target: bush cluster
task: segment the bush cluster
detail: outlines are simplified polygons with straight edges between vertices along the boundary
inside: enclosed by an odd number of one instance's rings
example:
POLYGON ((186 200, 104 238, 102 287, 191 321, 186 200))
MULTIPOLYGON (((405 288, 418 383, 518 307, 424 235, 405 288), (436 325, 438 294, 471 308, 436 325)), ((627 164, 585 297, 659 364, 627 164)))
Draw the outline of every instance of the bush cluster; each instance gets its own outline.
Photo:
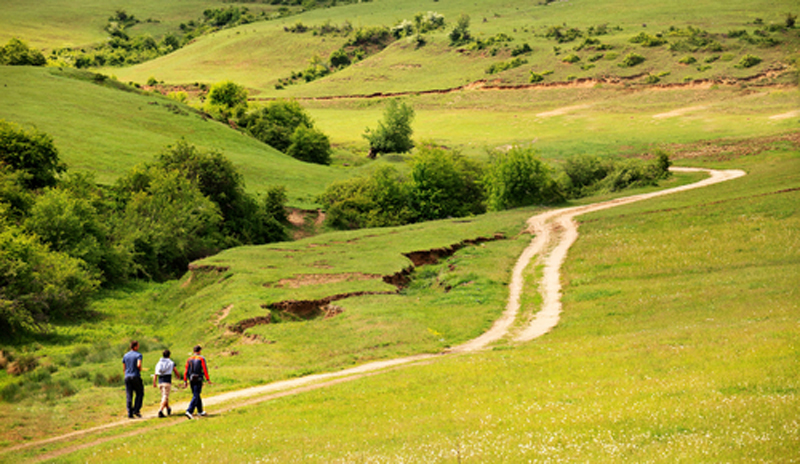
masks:
POLYGON ((49 137, 36 131, 26 131, 0 120, 0 288, 0 336, 11 336, 21 330, 43 330, 50 318, 73 318, 82 314, 90 298, 99 287, 120 284, 136 276, 162 280, 184 273, 189 262, 231 246, 264 243, 285 239, 284 214, 277 214, 285 199, 280 190, 261 201, 245 193, 242 177, 225 157, 215 152, 203 152, 183 141, 169 147, 151 163, 134 168, 110 187, 99 187, 91 176, 68 173, 62 177, 63 167, 49 137), (19 163, 19 159, 50 160, 31 164, 19 163))
POLYGON ((508 61, 501 62, 492 64, 484 71, 488 74, 493 74, 502 72, 511 69, 519 67, 527 63, 526 59, 520 57, 516 57, 508 61))
POLYGON ((42 53, 38 50, 30 48, 26 43, 17 38, 13 38, 4 46, 0 47, 0 65, 23 66, 44 66, 47 60, 42 53))
POLYGON ((254 137, 269 145, 302 161, 325 165, 330 164, 332 151, 329 138, 315 127, 311 118, 295 100, 276 100, 263 107, 240 118, 239 125, 244 128, 254 137))

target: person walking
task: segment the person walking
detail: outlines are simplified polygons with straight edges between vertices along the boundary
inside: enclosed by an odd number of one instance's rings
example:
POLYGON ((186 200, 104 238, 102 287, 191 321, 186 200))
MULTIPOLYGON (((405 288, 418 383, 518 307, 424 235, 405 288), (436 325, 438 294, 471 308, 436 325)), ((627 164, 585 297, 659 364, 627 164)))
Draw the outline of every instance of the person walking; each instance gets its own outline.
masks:
POLYGON ((200 345, 196 345, 193 350, 193 355, 187 360, 184 372, 184 388, 189 383, 193 395, 185 414, 189 419, 193 419, 195 410, 199 416, 207 415, 203 408, 201 396, 204 378, 211 385, 212 383, 209 377, 205 358, 201 354, 202 349, 200 345))
POLYGON ((171 415, 172 410, 169 404, 169 397, 172 385, 172 374, 174 373, 176 377, 181 377, 175 366, 175 364, 170 358, 171 352, 166 348, 162 353, 162 357, 156 365, 153 380, 153 387, 155 388, 157 383, 161 393, 161 401, 160 408, 158 412, 158 417, 161 418, 165 417, 164 411, 166 410, 166 415, 171 415))
POLYGON ((124 379, 126 390, 126 403, 128 418, 141 417, 140 411, 142 406, 143 401, 144 389, 141 375, 143 355, 138 352, 139 348, 138 341, 134 340, 130 344, 130 350, 123 357, 122 362, 124 366, 124 379))

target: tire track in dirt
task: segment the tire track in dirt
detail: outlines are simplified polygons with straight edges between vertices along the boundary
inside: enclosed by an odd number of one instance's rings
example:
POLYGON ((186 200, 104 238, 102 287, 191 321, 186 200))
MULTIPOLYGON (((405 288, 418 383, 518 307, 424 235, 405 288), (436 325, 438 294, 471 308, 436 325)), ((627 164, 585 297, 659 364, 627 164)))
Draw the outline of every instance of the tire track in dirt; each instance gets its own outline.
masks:
MULTIPOLYGON (((672 167, 673 172, 708 172, 710 177, 695 183, 661 191, 621 198, 591 205, 548 211, 528 219, 528 230, 535 236, 520 256, 512 272, 507 305, 502 315, 487 332, 472 340, 438 354, 424 354, 370 363, 336 372, 311 375, 203 398, 204 406, 219 406, 214 415, 284 397, 323 388, 404 367, 432 362, 443 355, 476 352, 509 335, 519 312, 525 274, 535 256, 539 256, 545 266, 540 289, 543 296, 543 306, 525 327, 512 337, 516 342, 527 342, 545 334, 558 324, 561 306, 560 268, 570 247, 578 237, 575 216, 687 190, 703 187, 743 176, 746 172, 739 170, 718 171, 706 169, 672 167)), ((32 459, 36 462, 57 457, 120 438, 139 435, 152 430, 177 425, 187 421, 179 418, 163 419, 151 427, 121 431, 120 433, 50 451, 42 449, 42 453, 32 459)), ((74 441, 114 429, 141 423, 142 421, 123 420, 42 440, 17 445, 0 451, 0 455, 38 447, 42 448, 56 443, 74 441)), ((158 418, 155 413, 145 414, 142 420, 150 421, 158 418)), ((174 404, 174 410, 184 410, 189 402, 174 404)))

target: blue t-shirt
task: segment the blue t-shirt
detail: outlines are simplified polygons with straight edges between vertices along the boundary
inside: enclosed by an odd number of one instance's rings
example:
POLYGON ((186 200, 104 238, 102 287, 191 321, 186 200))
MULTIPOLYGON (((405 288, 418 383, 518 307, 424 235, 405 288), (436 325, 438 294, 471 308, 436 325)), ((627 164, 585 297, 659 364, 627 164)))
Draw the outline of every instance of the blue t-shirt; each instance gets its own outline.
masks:
POLYGON ((137 363, 143 359, 142 354, 136 351, 131 350, 123 356, 123 362, 125 366, 125 377, 140 377, 140 370, 137 363))

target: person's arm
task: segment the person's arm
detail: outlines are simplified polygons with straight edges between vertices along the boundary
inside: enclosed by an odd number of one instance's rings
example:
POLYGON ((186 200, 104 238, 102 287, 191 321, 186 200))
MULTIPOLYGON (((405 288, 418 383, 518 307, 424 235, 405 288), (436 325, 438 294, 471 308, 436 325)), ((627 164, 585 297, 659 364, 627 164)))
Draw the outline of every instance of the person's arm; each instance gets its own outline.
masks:
POLYGON ((156 388, 157 388, 157 378, 158 376, 159 375, 155 374, 151 377, 153 377, 153 387, 156 388))
POLYGON ((208 373, 207 368, 206 362, 204 357, 202 358, 201 358, 203 370, 205 377, 208 383, 211 384, 210 378, 208 373))
POLYGON ((175 377, 179 379, 181 376, 179 372, 177 370, 176 366, 173 366, 173 372, 175 376, 175 377))
POLYGON ((125 362, 124 357, 122 362, 123 366, 123 379, 125 378, 126 374, 127 371, 125 362))

